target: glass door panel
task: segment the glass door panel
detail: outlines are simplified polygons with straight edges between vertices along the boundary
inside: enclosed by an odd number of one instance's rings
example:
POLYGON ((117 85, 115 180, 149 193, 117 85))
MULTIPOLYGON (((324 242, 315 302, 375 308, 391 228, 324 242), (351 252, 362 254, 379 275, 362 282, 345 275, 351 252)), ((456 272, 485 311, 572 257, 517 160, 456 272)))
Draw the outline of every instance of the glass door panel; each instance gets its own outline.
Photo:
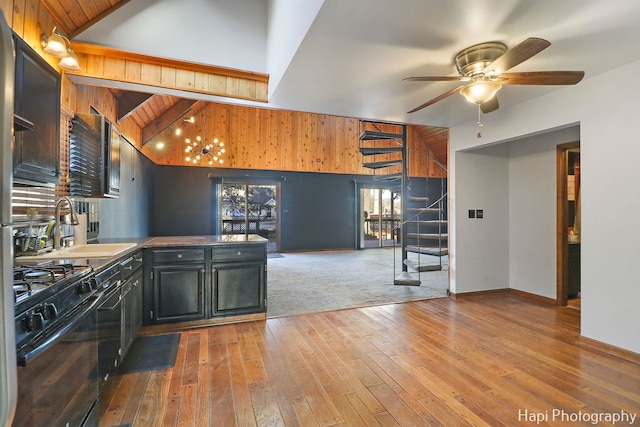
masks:
POLYGON ((277 225, 278 221, 277 190, 277 184, 255 184, 235 183, 233 184, 222 184, 219 195, 220 199, 221 234, 257 234, 268 239, 268 251, 277 251, 277 225))
POLYGON ((364 188, 361 193, 363 210, 364 209, 362 226, 363 236, 361 247, 372 247, 393 246, 393 240, 398 234, 395 228, 399 226, 399 222, 401 217, 401 206, 400 199, 397 194, 388 189, 380 188, 364 188))

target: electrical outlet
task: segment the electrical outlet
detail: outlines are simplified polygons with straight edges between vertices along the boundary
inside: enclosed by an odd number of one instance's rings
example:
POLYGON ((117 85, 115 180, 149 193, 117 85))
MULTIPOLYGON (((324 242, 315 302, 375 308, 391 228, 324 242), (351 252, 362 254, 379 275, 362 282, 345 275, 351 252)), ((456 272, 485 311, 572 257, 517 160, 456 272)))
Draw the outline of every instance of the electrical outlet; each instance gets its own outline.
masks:
POLYGON ((483 210, 481 209, 477 209, 476 212, 476 218, 481 219, 483 218, 483 210))

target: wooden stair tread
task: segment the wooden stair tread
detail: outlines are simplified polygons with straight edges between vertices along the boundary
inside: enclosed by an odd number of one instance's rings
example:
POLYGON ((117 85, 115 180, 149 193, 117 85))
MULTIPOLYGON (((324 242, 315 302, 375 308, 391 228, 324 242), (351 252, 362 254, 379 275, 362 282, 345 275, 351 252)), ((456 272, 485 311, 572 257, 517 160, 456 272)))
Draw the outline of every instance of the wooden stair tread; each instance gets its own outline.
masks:
POLYGON ((394 285, 413 286, 420 286, 421 283, 420 280, 416 279, 411 273, 407 272, 401 272, 394 280, 394 285))
POLYGON ((409 196, 408 200, 412 202, 429 202, 429 197, 419 196, 409 196))

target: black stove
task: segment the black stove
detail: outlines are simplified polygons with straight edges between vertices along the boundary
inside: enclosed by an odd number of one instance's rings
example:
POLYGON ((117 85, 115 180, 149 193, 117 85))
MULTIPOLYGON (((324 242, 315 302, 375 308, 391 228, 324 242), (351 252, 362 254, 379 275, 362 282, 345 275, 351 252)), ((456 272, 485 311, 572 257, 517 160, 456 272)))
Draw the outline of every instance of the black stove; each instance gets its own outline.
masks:
POLYGON ((40 265, 18 265, 14 267, 15 328, 18 371, 18 391, 16 413, 21 415, 14 420, 14 427, 25 425, 41 427, 53 426, 98 427, 98 378, 97 374, 98 356, 97 311, 102 293, 93 270, 90 266, 52 263, 40 265))
POLYGON ((90 266, 69 264, 48 264, 46 265, 22 265, 14 267, 13 287, 15 303, 16 341, 18 349, 34 345, 49 335, 51 330, 59 327, 72 316, 74 311, 97 290, 97 283, 93 275, 93 270, 90 266))
POLYGON ((66 279, 78 274, 82 274, 89 267, 83 266, 76 266, 72 264, 54 264, 50 265, 40 265, 32 266, 26 265, 13 267, 13 280, 14 302, 18 304, 37 293, 62 282, 66 279))

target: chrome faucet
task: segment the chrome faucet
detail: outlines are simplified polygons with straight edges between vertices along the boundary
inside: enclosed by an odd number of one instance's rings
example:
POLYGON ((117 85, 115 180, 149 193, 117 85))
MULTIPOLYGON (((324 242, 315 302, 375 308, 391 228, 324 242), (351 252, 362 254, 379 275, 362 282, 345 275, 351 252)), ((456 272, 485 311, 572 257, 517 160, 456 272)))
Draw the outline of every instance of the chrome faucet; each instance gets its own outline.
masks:
POLYGON ((69 205, 71 220, 70 225, 78 225, 78 218, 74 208, 73 201, 67 196, 65 196, 56 201, 55 212, 54 238, 53 247, 55 249, 61 249, 61 225, 60 221, 61 205, 65 202, 69 205))

